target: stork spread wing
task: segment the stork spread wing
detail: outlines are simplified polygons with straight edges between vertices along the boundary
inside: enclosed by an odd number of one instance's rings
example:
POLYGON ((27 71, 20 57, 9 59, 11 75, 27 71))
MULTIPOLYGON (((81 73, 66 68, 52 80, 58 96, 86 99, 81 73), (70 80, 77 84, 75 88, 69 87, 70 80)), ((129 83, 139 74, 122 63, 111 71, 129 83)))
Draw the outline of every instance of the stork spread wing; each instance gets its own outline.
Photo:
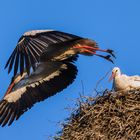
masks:
POLYGON ((19 68, 21 76, 22 75, 25 69, 26 70, 29 76, 30 72, 30 68, 33 68, 34 71, 36 67, 36 63, 40 62, 39 61, 40 56, 46 49, 49 45, 55 44, 68 41, 76 40, 82 38, 71 34, 70 34, 58 31, 48 30, 35 30, 27 32, 21 36, 16 47, 9 58, 6 64, 5 68, 9 67, 8 68, 8 73, 10 73, 14 65, 14 77, 17 73, 19 68))
MULTIPOLYGON (((44 67, 44 71, 45 69, 46 71, 45 75, 39 76, 37 70, 38 72, 38 69, 31 75, 27 78, 21 80, 21 82, 16 85, 10 93, 6 95, 0 103, 0 124, 3 126, 7 125, 5 124, 11 125, 13 121, 18 119, 23 113, 29 109, 37 102, 43 101, 45 99, 61 91, 73 82, 76 77, 77 71, 77 70, 76 66, 71 63, 53 62, 46 62, 48 63, 46 67, 44 67), (33 78, 36 77, 35 79, 33 78), (47 71, 46 69, 47 67, 47 71)), ((41 65, 39 68, 39 71, 42 70, 41 65)))

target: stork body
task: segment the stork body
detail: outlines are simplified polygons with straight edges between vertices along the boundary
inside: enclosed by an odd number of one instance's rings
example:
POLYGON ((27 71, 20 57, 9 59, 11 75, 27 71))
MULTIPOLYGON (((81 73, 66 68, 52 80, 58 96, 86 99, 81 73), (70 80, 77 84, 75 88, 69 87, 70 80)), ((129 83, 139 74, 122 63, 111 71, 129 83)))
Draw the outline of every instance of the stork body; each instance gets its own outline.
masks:
POLYGON ((140 88, 140 76, 136 75, 132 76, 124 75, 126 74, 121 74, 121 72, 119 68, 117 67, 115 67, 114 69, 113 67, 111 79, 113 79, 113 89, 116 91, 126 91, 138 88, 140 88))
POLYGON ((6 67, 10 73, 13 67, 14 71, 14 74, 10 84, 6 93, 0 103, 0 125, 5 126, 6 124, 11 125, 13 121, 18 119, 23 113, 29 109, 36 103, 42 101, 51 96, 64 89, 73 82, 76 77, 77 73, 77 69, 73 62, 77 60, 79 54, 87 55, 89 56, 96 55, 112 62, 111 56, 115 56, 114 55, 112 50, 101 50, 97 45, 95 41, 70 34, 57 31, 49 30, 34 30, 36 31, 31 31, 24 33, 22 37, 20 38, 16 47, 7 62, 6 67), (98 51, 107 53, 109 54, 105 56, 96 53, 98 51))

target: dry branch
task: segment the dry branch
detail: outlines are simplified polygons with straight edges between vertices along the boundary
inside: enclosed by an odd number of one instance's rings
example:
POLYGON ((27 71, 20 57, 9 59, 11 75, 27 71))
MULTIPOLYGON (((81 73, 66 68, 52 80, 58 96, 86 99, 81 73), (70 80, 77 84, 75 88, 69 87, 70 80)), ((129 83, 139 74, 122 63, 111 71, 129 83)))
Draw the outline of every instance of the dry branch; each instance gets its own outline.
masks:
POLYGON ((55 138, 57 140, 139 140, 140 138, 140 90, 134 90, 126 93, 106 91, 103 95, 96 98, 91 97, 81 100, 81 103, 79 103, 79 108, 74 112, 71 115, 68 122, 63 126, 63 130, 61 131, 60 135, 55 138))

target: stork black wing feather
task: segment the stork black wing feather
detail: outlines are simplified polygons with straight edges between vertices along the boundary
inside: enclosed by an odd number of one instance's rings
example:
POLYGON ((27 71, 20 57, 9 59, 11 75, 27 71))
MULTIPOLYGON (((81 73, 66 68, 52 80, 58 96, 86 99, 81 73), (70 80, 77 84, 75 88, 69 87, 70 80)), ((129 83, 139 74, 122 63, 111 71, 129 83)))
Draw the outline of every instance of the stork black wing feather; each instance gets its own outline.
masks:
POLYGON ((14 56, 16 52, 16 47, 13 52, 9 58, 5 66, 6 69, 9 64, 11 60, 14 56))
MULTIPOLYGON (((12 112, 8 122, 9 127, 11 124, 12 124, 16 117, 18 110, 17 111, 16 106, 15 108, 13 104, 12 106, 11 109, 12 107, 12 112)), ((6 125, 6 124, 5 123, 5 125, 6 125)))
MULTIPOLYGON (((24 52, 25 62, 25 66, 28 76, 30 73, 30 62, 28 57, 30 57, 25 53, 24 52)), ((22 69, 24 69, 23 67, 22 69)))
POLYGON ((22 51, 20 54, 20 74, 22 75, 24 71, 24 56, 22 51))
POLYGON ((10 106, 9 107, 9 108, 6 115, 4 120, 2 124, 2 126, 5 126, 8 122, 11 116, 12 110, 10 106))
POLYGON ((29 53, 28 57, 30 62, 29 65, 30 63, 30 65, 33 69, 35 72, 35 64, 37 61, 37 60, 34 55, 30 49, 31 48, 27 48, 29 53))
POLYGON ((15 61, 14 74, 14 76, 17 74, 19 62, 19 57, 20 53, 19 52, 18 53, 19 49, 18 47, 17 50, 15 61))
POLYGON ((9 74, 12 69, 15 58, 17 50, 17 48, 16 48, 9 59, 7 63, 6 68, 9 64, 8 72, 9 74))

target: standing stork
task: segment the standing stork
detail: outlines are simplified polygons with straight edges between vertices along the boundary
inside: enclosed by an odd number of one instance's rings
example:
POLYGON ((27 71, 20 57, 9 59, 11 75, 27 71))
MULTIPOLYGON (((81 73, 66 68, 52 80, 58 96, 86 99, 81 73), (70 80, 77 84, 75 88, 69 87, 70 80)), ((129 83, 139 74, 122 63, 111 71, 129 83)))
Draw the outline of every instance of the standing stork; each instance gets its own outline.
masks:
POLYGON ((5 68, 8 68, 8 72, 9 74, 13 68, 14 70, 14 74, 10 84, 3 98, 0 102, 0 125, 5 126, 6 124, 11 125, 13 121, 18 119, 21 115, 32 107, 36 103, 42 101, 51 96, 64 89, 73 82, 76 77, 77 73, 77 69, 73 62, 77 60, 78 55, 81 54, 89 56, 95 55, 103 58, 108 60, 112 62, 111 56, 115 57, 112 50, 106 49, 108 50, 103 50, 98 47, 95 41, 70 34, 58 31, 48 30, 35 30, 24 33, 19 40, 16 47, 9 58, 6 64, 5 68), (97 53, 98 51, 108 53, 106 56, 97 53))

